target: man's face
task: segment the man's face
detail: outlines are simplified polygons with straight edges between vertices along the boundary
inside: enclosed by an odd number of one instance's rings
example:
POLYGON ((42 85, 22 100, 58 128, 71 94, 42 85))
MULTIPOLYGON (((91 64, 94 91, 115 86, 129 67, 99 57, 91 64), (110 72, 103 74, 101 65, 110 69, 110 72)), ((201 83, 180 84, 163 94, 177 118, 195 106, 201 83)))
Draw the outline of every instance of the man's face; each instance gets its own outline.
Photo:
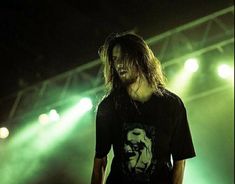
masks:
POLYGON ((125 85, 129 85, 135 82, 137 82, 136 81, 138 77, 138 73, 136 68, 132 63, 132 62, 127 61, 123 59, 121 51, 121 47, 119 45, 115 45, 112 51, 112 61, 114 62, 114 66, 117 73, 120 79, 123 83, 125 85))

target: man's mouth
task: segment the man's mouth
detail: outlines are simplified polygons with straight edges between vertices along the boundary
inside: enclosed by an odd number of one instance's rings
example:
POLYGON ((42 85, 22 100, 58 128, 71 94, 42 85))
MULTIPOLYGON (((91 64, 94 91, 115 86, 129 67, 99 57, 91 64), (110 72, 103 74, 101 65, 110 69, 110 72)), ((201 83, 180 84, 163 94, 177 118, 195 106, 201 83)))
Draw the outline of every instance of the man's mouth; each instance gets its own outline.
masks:
POLYGON ((124 75, 128 72, 125 70, 119 70, 119 74, 122 75, 124 75))

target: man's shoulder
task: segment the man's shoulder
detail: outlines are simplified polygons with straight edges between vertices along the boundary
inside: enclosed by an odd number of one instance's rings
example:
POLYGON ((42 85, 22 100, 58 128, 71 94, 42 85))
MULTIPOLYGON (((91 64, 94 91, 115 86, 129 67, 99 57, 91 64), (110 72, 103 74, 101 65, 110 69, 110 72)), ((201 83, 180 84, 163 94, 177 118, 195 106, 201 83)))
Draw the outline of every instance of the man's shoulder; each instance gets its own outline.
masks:
POLYGON ((107 115, 107 116, 112 114, 114 111, 113 98, 111 94, 110 94, 103 96, 98 103, 96 107, 96 111, 98 115, 107 115))
POLYGON ((111 93, 104 95, 100 100, 98 104, 98 107, 104 107, 111 106, 113 102, 113 94, 111 93))
POLYGON ((162 90, 163 98, 170 103, 177 105, 179 105, 183 104, 181 97, 175 93, 168 89, 165 88, 162 90))

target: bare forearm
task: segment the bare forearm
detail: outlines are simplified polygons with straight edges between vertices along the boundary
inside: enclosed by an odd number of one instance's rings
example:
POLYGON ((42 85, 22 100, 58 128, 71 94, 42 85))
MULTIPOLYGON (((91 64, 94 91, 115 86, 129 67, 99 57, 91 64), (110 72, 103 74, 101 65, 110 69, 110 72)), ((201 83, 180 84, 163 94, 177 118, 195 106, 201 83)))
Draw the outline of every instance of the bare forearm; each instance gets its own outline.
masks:
POLYGON ((94 162, 94 166, 92 174, 91 183, 92 184, 103 184, 105 173, 105 171, 107 163, 107 158, 105 157, 102 159, 95 159, 94 162))
POLYGON ((181 184, 183 183, 183 179, 185 167, 185 160, 182 160, 174 162, 173 171, 173 184, 181 184))
POLYGON ((92 175, 91 184, 102 184, 103 182, 103 173, 96 173, 93 171, 92 175))
POLYGON ((91 184, 103 184, 104 177, 105 173, 106 172, 102 171, 106 169, 104 168, 105 169, 101 169, 103 170, 98 172, 93 171, 92 175, 91 184))

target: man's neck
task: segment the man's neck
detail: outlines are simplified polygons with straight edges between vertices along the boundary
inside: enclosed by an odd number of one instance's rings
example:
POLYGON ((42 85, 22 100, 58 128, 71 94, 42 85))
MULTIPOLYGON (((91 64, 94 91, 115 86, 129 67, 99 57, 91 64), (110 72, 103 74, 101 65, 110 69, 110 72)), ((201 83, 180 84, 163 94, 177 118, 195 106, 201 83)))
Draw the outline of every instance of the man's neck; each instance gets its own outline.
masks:
POLYGON ((146 78, 144 77, 140 78, 138 78, 136 82, 130 85, 127 89, 129 96, 134 100, 136 100, 142 102, 148 101, 150 97, 151 97, 154 92, 154 90, 149 84, 146 78))

